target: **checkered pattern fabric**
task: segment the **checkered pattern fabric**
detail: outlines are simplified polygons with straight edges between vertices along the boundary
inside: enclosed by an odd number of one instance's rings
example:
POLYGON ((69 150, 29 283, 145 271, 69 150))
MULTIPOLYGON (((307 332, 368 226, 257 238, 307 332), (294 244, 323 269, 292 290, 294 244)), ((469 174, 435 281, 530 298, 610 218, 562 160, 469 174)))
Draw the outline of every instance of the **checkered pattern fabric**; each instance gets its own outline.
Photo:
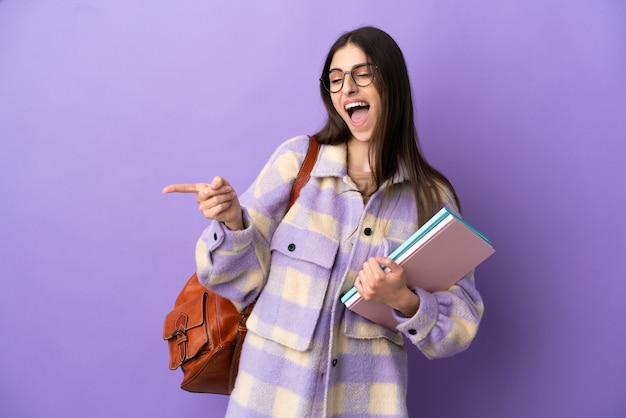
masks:
MULTIPOLYGON (((445 357, 465 350, 475 336, 483 310, 482 299, 474 286, 473 271, 447 291, 432 293, 414 289, 421 299, 419 311, 411 318, 399 317, 400 323, 396 333, 373 323, 346 309, 338 299, 351 287, 362 264, 368 257, 389 254, 417 229, 417 209, 407 177, 400 173, 372 196, 366 204, 347 173, 345 146, 322 146, 310 179, 292 208, 286 213, 289 193, 307 149, 308 137, 300 136, 284 142, 274 153, 251 187, 241 195, 245 230, 229 231, 220 222, 210 222, 197 243, 196 256, 199 279, 214 291, 228 297, 240 308, 259 297, 248 323, 249 332, 244 344, 236 387, 230 398, 227 416, 235 417, 406 417, 407 366, 406 341, 416 345, 427 358, 445 357)), ((447 206, 455 209, 451 199, 447 206)))

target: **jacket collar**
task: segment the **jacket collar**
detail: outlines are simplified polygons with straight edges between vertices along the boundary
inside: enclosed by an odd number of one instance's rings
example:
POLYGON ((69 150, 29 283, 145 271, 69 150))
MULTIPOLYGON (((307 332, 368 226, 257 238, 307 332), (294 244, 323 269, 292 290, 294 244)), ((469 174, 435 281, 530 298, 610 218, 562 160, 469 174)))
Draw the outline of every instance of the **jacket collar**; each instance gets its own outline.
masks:
MULTIPOLYGON (((347 176, 347 148, 346 144, 332 145, 323 145, 322 143, 317 161, 311 173, 311 177, 337 177, 341 179, 347 176)), ((410 180, 404 168, 400 167, 393 177, 384 184, 383 187, 393 184, 401 183, 410 180)))

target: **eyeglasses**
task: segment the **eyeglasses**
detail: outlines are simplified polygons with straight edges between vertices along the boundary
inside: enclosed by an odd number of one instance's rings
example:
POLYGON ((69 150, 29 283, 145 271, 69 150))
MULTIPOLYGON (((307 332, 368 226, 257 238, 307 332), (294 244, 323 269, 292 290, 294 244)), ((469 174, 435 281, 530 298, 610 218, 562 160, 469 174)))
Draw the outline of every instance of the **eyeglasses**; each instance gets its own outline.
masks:
POLYGON ((375 72, 378 67, 375 65, 370 63, 356 64, 350 71, 331 70, 320 79, 324 87, 328 92, 333 93, 339 92, 343 87, 346 73, 350 75, 352 81, 359 87, 365 87, 371 84, 375 77, 375 72))

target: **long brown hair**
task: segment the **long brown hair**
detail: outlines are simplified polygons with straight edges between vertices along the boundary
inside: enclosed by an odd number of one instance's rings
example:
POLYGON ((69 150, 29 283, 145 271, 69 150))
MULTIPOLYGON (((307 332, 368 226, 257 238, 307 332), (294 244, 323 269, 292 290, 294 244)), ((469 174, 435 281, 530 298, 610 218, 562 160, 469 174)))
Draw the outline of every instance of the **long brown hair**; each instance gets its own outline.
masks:
MULTIPOLYGON (((375 127, 370 145, 370 160, 374 160, 372 165, 374 179, 377 189, 386 181, 391 179, 401 168, 407 173, 415 195, 418 212, 418 222, 420 226, 439 210, 447 199, 446 191, 451 192, 460 211, 460 204, 453 187, 446 177, 427 162, 421 152, 415 124, 411 90, 406 63, 398 45, 386 32, 374 27, 366 26, 346 33, 339 37, 329 51, 323 68, 322 77, 327 77, 331 62, 335 52, 350 43, 361 48, 370 61, 377 66, 373 83, 380 95, 382 111, 375 127)), ((328 115, 327 123, 315 136, 320 143, 336 145, 348 142, 351 137, 349 128, 334 107, 329 93, 320 81, 320 93, 328 115)))

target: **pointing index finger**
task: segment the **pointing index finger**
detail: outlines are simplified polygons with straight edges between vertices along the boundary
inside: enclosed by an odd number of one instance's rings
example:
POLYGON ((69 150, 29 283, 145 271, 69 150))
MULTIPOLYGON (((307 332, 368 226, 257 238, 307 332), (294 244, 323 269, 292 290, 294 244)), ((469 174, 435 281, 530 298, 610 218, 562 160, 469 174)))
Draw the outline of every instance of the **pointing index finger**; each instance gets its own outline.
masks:
POLYGON ((169 193, 193 193, 198 194, 201 189, 209 186, 205 183, 198 183, 194 184, 175 184, 169 185, 163 188, 162 192, 166 194, 169 193))

